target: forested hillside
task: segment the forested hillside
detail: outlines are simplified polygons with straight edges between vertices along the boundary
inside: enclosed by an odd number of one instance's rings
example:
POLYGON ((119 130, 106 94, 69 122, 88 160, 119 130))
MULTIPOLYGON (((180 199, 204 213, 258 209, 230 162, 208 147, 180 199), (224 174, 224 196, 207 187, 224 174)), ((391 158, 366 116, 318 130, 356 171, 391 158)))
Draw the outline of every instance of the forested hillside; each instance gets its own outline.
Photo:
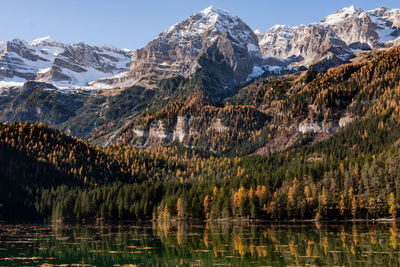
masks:
MULTIPOLYGON (((400 47, 369 54, 366 60, 337 67, 324 74, 308 73, 257 81, 241 89, 237 93, 226 98, 224 104, 210 103, 203 91, 195 87, 191 94, 178 97, 164 108, 156 112, 149 110, 122 129, 113 145, 104 148, 86 143, 43 124, 18 123, 2 124, 0 128, 0 214, 6 219, 75 219, 92 218, 115 219, 192 219, 249 218, 274 220, 297 219, 340 219, 396 217, 400 198, 400 135, 399 105, 400 99, 400 47), (273 143, 287 135, 290 145, 277 148, 273 143), (157 136, 166 134, 177 138, 172 142, 157 142, 157 136), (190 131, 202 131, 201 135, 189 135, 190 131), (263 155, 251 154, 261 148, 263 155), (181 131, 175 129, 180 119, 181 131)), ((187 81, 179 85, 178 89, 189 85, 187 81)))
MULTIPOLYGON (((381 113, 382 109, 395 109, 400 79, 400 46, 383 51, 363 52, 359 55, 360 60, 331 69, 322 75, 311 67, 309 71, 260 79, 236 91, 217 96, 212 88, 218 88, 218 82, 206 82, 208 76, 203 74, 181 82, 176 91, 170 91, 173 99, 161 106, 148 108, 127 122, 111 139, 111 143, 118 145, 131 145, 142 148, 161 144, 163 145, 177 143, 188 147, 209 150, 228 156, 241 156, 254 153, 265 154, 286 149, 307 142, 317 142, 328 138, 353 121, 381 113), (206 94, 213 96, 214 102, 210 101, 206 94)), ((397 115, 398 109, 392 113, 397 115)), ((93 136, 95 140, 101 138, 93 136)))

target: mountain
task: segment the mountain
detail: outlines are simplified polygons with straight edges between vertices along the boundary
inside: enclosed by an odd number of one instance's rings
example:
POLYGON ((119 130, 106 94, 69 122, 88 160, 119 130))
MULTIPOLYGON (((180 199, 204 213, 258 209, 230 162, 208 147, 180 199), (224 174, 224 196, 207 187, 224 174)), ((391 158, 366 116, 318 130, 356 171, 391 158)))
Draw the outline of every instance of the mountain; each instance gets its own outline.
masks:
POLYGON ((400 36, 400 33, 398 27, 398 22, 400 19, 400 9, 394 9, 390 10, 385 7, 367 11, 351 6, 328 16, 321 20, 320 24, 327 28, 332 29, 347 45, 362 49, 368 48, 377 48, 384 47, 386 42, 393 40, 400 36))
POLYGON ((341 10, 322 19, 319 23, 315 23, 291 27, 286 25, 276 25, 263 34, 259 30, 257 33, 261 54, 265 57, 276 57, 290 60, 298 65, 310 66, 316 63, 324 60, 330 62, 327 67, 338 65, 345 62, 352 57, 355 51, 382 48, 382 47, 391 46, 393 41, 400 36, 399 24, 400 18, 400 9, 394 9, 390 10, 384 7, 367 11, 350 6, 341 10))
POLYGON ((101 78, 114 75, 126 70, 130 61, 130 53, 110 46, 92 46, 82 43, 70 45, 59 42, 50 37, 45 37, 28 42, 18 39, 16 39, 0 44, 0 79, 5 82, 23 82, 27 80, 34 80, 44 82, 49 82, 61 87, 74 86, 84 87, 88 85, 88 82, 101 78))
POLYGON ((260 62, 260 55, 257 38, 251 28, 238 17, 226 11, 212 6, 191 16, 182 22, 173 25, 144 47, 134 52, 129 71, 116 77, 103 79, 91 85, 95 86, 102 83, 110 85, 121 84, 128 86, 145 80, 149 81, 180 76, 187 78, 201 67, 217 76, 222 84, 228 86, 233 86, 242 83, 252 71, 253 67, 260 62))
POLYGON ((293 28, 281 25, 273 26, 260 41, 261 54, 266 57, 275 57, 288 60, 290 64, 296 63, 296 65, 303 65, 308 67, 323 60, 327 60, 331 62, 328 68, 345 62, 352 57, 353 51, 339 38, 335 32, 320 25, 316 25, 300 26, 293 28))

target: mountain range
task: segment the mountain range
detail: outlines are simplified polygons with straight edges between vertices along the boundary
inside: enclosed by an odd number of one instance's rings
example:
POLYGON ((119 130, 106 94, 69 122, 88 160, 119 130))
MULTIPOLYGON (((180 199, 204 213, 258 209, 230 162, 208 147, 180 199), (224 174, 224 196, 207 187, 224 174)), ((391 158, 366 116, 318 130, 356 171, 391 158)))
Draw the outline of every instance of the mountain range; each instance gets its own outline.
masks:
POLYGON ((51 83, 59 87, 84 87, 90 85, 90 89, 126 87, 136 84, 148 85, 150 81, 180 76, 187 78, 200 68, 216 75, 224 86, 231 87, 240 85, 250 78, 257 77, 267 71, 278 72, 283 68, 288 69, 301 66, 308 67, 318 63, 319 71, 323 72, 328 68, 348 61, 356 51, 389 47, 399 42, 400 30, 400 9, 388 9, 383 7, 368 11, 364 11, 353 6, 341 10, 324 18, 320 22, 297 26, 277 25, 271 28, 264 34, 259 30, 254 31, 238 17, 226 11, 211 6, 170 27, 144 47, 135 51, 120 49, 110 46, 92 46, 82 43, 70 45, 59 42, 49 37, 42 38, 28 42, 16 39, 0 44, 0 80, 8 82, 21 82, 28 80, 51 83))
POLYGON ((226 11, 211 6, 170 27, 144 47, 135 51, 107 46, 93 46, 82 43, 65 44, 48 37, 27 42, 17 39, 0 44, 0 119, 6 122, 17 121, 44 122, 71 134, 101 145, 120 144, 144 147, 177 142, 188 147, 207 149, 223 153, 233 153, 238 145, 246 146, 244 140, 255 134, 273 136, 245 149, 246 153, 263 153, 287 148, 294 144, 302 134, 314 133, 313 141, 325 139, 338 131, 342 125, 353 120, 357 116, 345 109, 356 99, 342 100, 341 108, 324 108, 323 112, 332 112, 316 120, 314 99, 297 117, 298 110, 288 110, 284 107, 290 99, 299 97, 300 92, 310 87, 309 83, 331 68, 348 63, 366 64, 366 60, 400 43, 400 9, 389 9, 382 7, 367 12, 352 6, 341 10, 324 18, 320 22, 297 26, 277 25, 263 33, 259 30, 254 31, 238 17, 226 11), (256 94, 268 94, 270 98, 262 100, 256 94))

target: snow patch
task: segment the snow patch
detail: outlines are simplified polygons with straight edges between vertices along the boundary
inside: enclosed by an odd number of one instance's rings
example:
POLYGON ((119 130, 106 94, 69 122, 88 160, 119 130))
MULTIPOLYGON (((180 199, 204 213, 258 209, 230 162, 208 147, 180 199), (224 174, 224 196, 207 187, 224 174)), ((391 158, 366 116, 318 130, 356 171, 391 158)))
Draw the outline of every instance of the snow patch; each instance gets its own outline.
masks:
POLYGON ((248 82, 263 75, 264 73, 268 72, 273 75, 279 75, 281 74, 285 71, 298 71, 299 67, 276 66, 267 65, 264 65, 262 66, 254 66, 252 71, 248 76, 246 80, 248 82))
POLYGON ((93 68, 88 68, 86 72, 82 72, 78 73, 73 71, 69 69, 63 68, 62 71, 63 73, 71 78, 71 81, 65 81, 55 82, 54 85, 62 87, 74 85, 77 86, 86 86, 92 81, 107 77, 108 74, 97 70, 93 68))
POLYGON ((258 66, 254 66, 252 71, 248 76, 246 80, 246 81, 250 81, 255 78, 260 77, 263 73, 264 75, 265 70, 258 66))
POLYGON ((259 48, 255 45, 250 43, 247 45, 248 52, 259 52, 259 48))
POLYGON ((376 32, 378 33, 379 37, 379 42, 381 43, 385 43, 389 41, 393 41, 395 38, 396 37, 391 34, 394 32, 394 29, 386 25, 386 21, 383 19, 375 15, 370 14, 372 15, 370 15, 371 22, 377 26, 376 32))
POLYGON ((0 87, 1 89, 5 89, 13 87, 22 87, 25 81, 19 81, 21 82, 15 81, 0 81, 0 87))
POLYGON ((50 68, 40 69, 39 69, 37 73, 41 73, 40 74, 48 72, 51 68, 49 67, 50 68))

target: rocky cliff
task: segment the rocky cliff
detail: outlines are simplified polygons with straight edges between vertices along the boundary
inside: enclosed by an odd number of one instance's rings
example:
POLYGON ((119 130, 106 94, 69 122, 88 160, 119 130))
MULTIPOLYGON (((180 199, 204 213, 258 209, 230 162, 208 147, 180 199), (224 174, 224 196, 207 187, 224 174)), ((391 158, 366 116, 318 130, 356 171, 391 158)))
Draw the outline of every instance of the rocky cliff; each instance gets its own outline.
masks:
POLYGON ((144 47, 134 52, 129 71, 116 77, 103 79, 93 84, 106 84, 111 85, 118 84, 130 85, 145 80, 152 80, 180 76, 187 77, 200 68, 216 74, 223 84, 227 86, 232 86, 243 82, 252 71, 254 66, 260 62, 261 55, 259 51, 257 36, 241 19, 224 10, 210 7, 177 24, 173 25, 144 47))
POLYGON ((323 60, 331 62, 328 66, 341 64, 351 57, 355 51, 379 48, 392 45, 392 41, 400 36, 399 24, 400 16, 400 9, 394 9, 390 10, 384 7, 368 11, 351 6, 339 11, 324 18, 318 23, 314 23, 307 25, 303 25, 292 27, 285 25, 277 25, 268 30, 264 35, 259 29, 256 33, 258 37, 260 50, 264 57, 275 57, 283 59, 287 59, 299 65, 309 66, 323 60))

